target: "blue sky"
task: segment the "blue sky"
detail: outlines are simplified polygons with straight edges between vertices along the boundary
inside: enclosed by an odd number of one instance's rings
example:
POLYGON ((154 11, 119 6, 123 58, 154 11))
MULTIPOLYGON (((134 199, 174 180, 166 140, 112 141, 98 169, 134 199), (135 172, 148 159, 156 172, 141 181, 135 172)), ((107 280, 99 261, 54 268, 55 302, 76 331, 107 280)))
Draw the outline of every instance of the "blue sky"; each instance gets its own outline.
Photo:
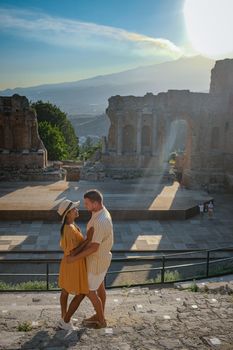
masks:
MULTIPOLYGON (((191 46, 183 13, 184 2, 193 0, 33 0, 0 0, 0 35, 1 45, 0 66, 1 72, 0 89, 10 88, 20 86, 31 86, 40 84, 73 81, 98 75, 121 71, 139 66, 152 64, 176 59, 185 54, 196 53, 191 46)), ((212 0, 223 2, 232 0, 212 0)), ((210 0, 201 0, 206 2, 210 0)))

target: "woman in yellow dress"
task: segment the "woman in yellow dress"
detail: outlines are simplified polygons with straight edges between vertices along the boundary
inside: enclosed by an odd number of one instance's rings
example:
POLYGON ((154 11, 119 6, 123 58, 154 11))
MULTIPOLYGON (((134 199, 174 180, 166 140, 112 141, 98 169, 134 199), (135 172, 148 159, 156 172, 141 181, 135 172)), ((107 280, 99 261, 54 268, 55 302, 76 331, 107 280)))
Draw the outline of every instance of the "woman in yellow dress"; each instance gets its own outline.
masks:
POLYGON ((69 200, 63 200, 58 208, 58 212, 62 217, 61 236, 60 245, 64 252, 64 255, 60 264, 59 279, 58 286, 62 289, 60 297, 61 311, 61 319, 59 322, 59 327, 68 330, 73 330, 74 328, 70 321, 71 317, 74 313, 85 296, 89 292, 85 258, 76 261, 71 263, 66 263, 66 256, 76 254, 84 248, 91 240, 93 233, 93 227, 87 233, 87 237, 85 240, 79 228, 75 225, 74 221, 79 215, 77 208, 81 202, 73 202, 69 200), (69 294, 75 295, 70 304, 67 311, 67 303, 69 294))

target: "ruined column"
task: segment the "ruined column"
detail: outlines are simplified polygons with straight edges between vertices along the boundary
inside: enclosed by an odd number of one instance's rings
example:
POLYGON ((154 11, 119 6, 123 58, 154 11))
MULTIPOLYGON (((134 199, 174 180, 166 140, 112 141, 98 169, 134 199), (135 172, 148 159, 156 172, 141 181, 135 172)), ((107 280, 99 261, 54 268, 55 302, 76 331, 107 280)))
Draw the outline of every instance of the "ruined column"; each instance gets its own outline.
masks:
POLYGON ((0 126, 1 124, 0 135, 1 139, 0 146, 1 146, 0 159, 1 167, 13 167, 14 169, 33 168, 43 168, 46 166, 47 158, 47 152, 38 134, 37 127, 37 119, 35 113, 29 109, 29 103, 27 99, 18 95, 14 95, 11 97, 0 97, 0 126))
POLYGON ((4 143, 4 138, 5 140, 4 135, 4 126, 3 122, 0 122, 0 149, 4 149, 5 144, 4 143))
POLYGON ((157 116, 155 115, 153 115, 152 120, 152 156, 156 156, 157 152, 157 146, 156 148, 157 142, 157 116))
POLYGON ((122 154, 122 116, 118 116, 117 121, 117 155, 121 156, 122 154))
POLYGON ((140 114, 138 114, 137 123, 137 155, 141 155, 141 151, 142 147, 141 143, 142 139, 142 115, 140 114))
POLYGON ((5 121, 4 130, 4 148, 10 150, 13 148, 13 138, 12 129, 10 123, 10 118, 7 117, 7 120, 5 121))

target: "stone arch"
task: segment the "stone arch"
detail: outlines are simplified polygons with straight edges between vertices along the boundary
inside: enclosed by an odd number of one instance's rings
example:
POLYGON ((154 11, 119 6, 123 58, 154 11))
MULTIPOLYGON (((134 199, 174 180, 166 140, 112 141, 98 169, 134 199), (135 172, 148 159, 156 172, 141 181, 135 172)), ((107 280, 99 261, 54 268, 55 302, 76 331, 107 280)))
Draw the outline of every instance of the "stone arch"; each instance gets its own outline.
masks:
POLYGON ((123 153, 135 153, 136 151, 136 133, 135 128, 131 125, 127 125, 123 127, 123 148, 122 146, 123 153))
POLYGON ((151 151, 152 143, 152 134, 151 127, 148 125, 144 125, 142 128, 142 141, 141 139, 142 154, 145 153, 147 153, 151 151))
POLYGON ((166 129, 166 145, 165 143, 167 153, 174 151, 183 152, 186 148, 188 133, 188 124, 186 120, 177 118, 168 122, 166 129))
POLYGON ((171 129, 176 125, 176 132, 179 128, 180 123, 185 124, 186 129, 184 139, 184 145, 183 156, 181 151, 181 157, 179 157, 179 165, 181 174, 181 178, 183 178, 182 183, 185 183, 184 177, 184 173, 192 168, 192 162, 194 154, 195 144, 195 132, 192 118, 186 114, 178 114, 168 118, 164 124, 162 140, 163 145, 162 146, 162 160, 164 165, 167 161, 168 157, 169 147, 168 143, 172 144, 172 142, 177 142, 173 134, 171 129), (173 136, 173 139, 168 140, 171 135, 173 136))

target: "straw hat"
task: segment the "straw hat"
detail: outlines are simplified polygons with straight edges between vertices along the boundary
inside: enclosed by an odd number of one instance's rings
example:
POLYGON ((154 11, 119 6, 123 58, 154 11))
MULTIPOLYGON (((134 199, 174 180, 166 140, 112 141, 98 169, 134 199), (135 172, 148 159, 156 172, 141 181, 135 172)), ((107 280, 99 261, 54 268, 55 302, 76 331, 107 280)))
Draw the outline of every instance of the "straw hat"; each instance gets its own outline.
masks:
POLYGON ((71 201, 67 199, 65 200, 63 200, 60 204, 57 211, 60 216, 62 216, 62 223, 63 223, 66 216, 68 212, 74 208, 76 208, 80 205, 80 201, 74 202, 71 201))

